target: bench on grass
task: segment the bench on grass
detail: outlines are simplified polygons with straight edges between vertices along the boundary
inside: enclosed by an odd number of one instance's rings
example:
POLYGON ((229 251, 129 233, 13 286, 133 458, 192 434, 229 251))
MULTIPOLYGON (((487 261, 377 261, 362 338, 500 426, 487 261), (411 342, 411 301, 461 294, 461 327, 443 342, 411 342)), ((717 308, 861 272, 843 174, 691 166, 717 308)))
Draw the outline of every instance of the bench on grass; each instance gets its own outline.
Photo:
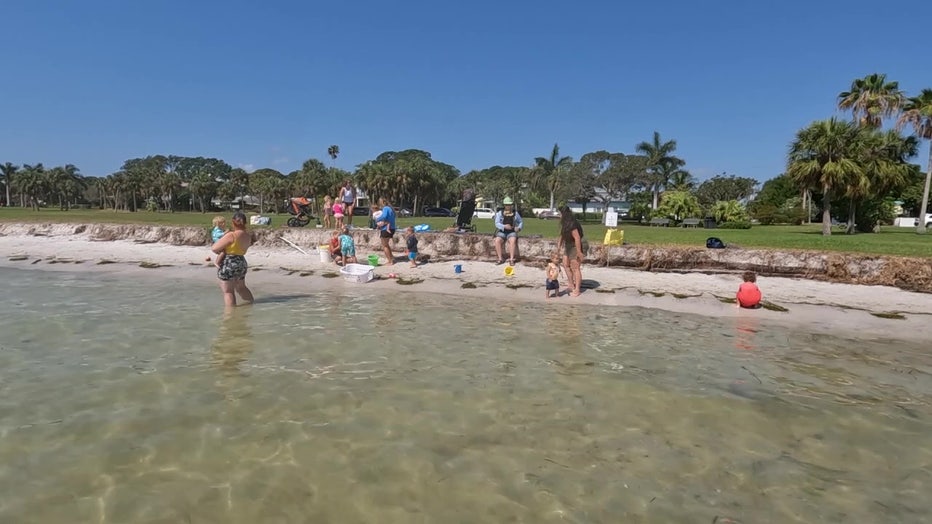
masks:
POLYGON ((682 221, 681 226, 685 228, 690 227, 695 227, 695 228, 699 227, 700 223, 701 223, 700 219, 696 218, 687 218, 682 221))
POLYGON ((652 218, 649 223, 650 226, 665 227, 669 226, 671 221, 667 218, 652 218))

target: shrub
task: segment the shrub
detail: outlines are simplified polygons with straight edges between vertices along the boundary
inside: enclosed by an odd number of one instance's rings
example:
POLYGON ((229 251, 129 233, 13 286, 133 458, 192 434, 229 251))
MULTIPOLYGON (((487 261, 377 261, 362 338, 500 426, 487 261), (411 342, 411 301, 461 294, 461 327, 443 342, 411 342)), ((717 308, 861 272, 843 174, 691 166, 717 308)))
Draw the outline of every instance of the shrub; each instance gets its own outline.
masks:
POLYGON ((752 227, 750 222, 746 220, 742 220, 738 221, 731 221, 723 223, 718 225, 718 228, 723 229, 749 229, 752 227))
POLYGON ((711 208, 710 213, 719 223, 730 222, 747 221, 748 217, 743 205, 736 200, 730 200, 728 201, 717 201, 711 208))

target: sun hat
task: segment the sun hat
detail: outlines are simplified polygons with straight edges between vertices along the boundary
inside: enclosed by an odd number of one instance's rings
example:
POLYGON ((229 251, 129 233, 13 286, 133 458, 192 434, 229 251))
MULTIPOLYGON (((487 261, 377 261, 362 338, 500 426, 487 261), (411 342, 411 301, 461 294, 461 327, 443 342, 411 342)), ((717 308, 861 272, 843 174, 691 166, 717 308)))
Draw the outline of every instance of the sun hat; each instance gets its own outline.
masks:
POLYGON ((505 197, 503 200, 503 205, 513 205, 513 200, 509 197, 505 197))

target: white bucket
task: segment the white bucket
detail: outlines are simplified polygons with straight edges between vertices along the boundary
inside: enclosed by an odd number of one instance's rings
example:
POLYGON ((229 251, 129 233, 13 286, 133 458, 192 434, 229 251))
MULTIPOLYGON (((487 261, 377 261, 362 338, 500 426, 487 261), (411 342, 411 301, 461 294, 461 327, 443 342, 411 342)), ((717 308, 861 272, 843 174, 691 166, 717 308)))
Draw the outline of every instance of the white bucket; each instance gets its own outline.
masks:
POLYGON ((331 263, 332 261, 331 252, 330 254, 329 246, 325 245, 322 245, 318 247, 319 254, 321 263, 331 263))

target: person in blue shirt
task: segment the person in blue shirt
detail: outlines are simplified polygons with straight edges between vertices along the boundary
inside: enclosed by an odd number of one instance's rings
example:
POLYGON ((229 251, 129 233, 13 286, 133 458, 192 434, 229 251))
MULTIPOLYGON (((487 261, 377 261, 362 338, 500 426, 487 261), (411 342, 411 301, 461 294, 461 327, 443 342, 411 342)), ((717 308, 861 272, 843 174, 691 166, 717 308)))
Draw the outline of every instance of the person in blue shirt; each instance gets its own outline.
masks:
POLYGON ((378 218, 376 224, 380 232, 381 245, 388 265, 394 265, 394 257, 392 252, 391 245, 396 229, 396 215, 388 200, 384 197, 379 199, 379 202, 382 206, 382 211, 378 218))
POLYGON ((501 264, 504 262, 503 253, 503 245, 507 242, 509 257, 509 264, 514 266, 517 237, 517 233, 523 228, 523 222, 521 217, 515 208, 513 200, 509 197, 505 197, 503 201, 504 208, 495 214, 494 219, 496 230, 494 243, 497 256, 497 264, 501 264))

